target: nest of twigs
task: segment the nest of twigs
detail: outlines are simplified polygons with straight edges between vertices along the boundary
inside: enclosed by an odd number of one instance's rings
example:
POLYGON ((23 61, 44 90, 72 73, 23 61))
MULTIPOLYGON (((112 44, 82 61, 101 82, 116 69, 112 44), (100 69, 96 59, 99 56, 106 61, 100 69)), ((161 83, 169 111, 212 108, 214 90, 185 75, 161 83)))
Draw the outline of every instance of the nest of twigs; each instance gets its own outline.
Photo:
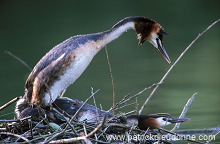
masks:
MULTIPOLYGON (((119 122, 119 117, 126 116, 126 114, 122 114, 116 115, 113 118, 109 119, 107 115, 101 115, 100 120, 94 123, 88 123, 85 121, 78 121, 75 114, 78 114, 83 107, 80 107, 78 111, 73 115, 70 116, 61 111, 57 109, 53 109, 53 114, 59 115, 61 122, 53 121, 49 115, 47 111, 42 109, 42 113, 37 117, 29 116, 21 118, 10 120, 0 120, 0 143, 67 143, 153 143, 157 142, 159 144, 169 143, 174 140, 180 140, 189 141, 197 143, 204 143, 200 141, 193 140, 189 137, 187 138, 183 135, 179 135, 180 131, 178 132, 179 125, 175 125, 175 126, 172 130, 172 132, 161 128, 155 131, 145 130, 141 130, 136 127, 128 126, 124 124, 119 122), (169 135, 175 136, 174 139, 167 140, 164 136, 171 136, 169 135)), ((146 104, 160 85, 164 82, 164 80, 176 64, 182 57, 186 52, 194 43, 198 39, 215 24, 220 21, 220 19, 212 24, 194 39, 191 44, 187 47, 170 68, 165 74, 163 78, 158 83, 151 86, 147 88, 145 88, 134 96, 126 96, 119 102, 114 105, 108 112, 114 111, 136 103, 130 101, 138 96, 148 89, 153 88, 152 92, 146 100, 139 111, 141 113, 146 104)), ((199 134, 212 134, 215 136, 219 133, 220 129, 219 127, 211 129, 195 130, 186 130, 185 133, 181 130, 181 134, 199 134)), ((196 92, 188 101, 183 110, 180 117, 184 117, 188 110, 196 94, 196 92)), ((2 110, 19 99, 20 98, 16 98, 0 108, 0 112, 2 110)), ((92 92, 92 95, 83 103, 85 104, 95 93, 92 92)), ((137 114, 137 110, 128 113, 136 112, 137 114)), ((211 142, 213 140, 209 140, 207 143, 211 142)))
MULTIPOLYGON (((0 143, 153 143, 157 141, 153 139, 149 139, 149 137, 154 135, 156 136, 160 135, 165 134, 158 131, 152 131, 148 130, 144 131, 139 129, 135 127, 130 127, 124 124, 116 122, 119 121, 118 115, 111 119, 107 119, 104 115, 99 123, 88 123, 84 121, 79 122, 75 121, 73 117, 61 124, 56 123, 52 122, 50 118, 46 115, 45 115, 38 118, 38 121, 34 121, 31 116, 22 119, 12 120, 5 120, 5 123, 1 125, 0 139, 0 143)), ((160 140, 159 143, 169 143, 171 142, 160 140)), ((59 112, 56 114, 60 114, 59 112)))
MULTIPOLYGON (((38 143, 42 144, 47 143, 147 143, 152 144, 156 142, 159 144, 168 144, 175 140, 184 140, 199 143, 203 143, 195 140, 193 140, 189 137, 184 137, 184 133, 186 134, 190 132, 197 133, 198 131, 207 134, 213 133, 217 133, 220 129, 216 129, 194 130, 185 130, 185 132, 179 132, 175 130, 172 132, 162 128, 155 130, 140 130, 137 126, 133 125, 128 125, 122 122, 122 118, 132 113, 136 112, 136 110, 127 113, 123 113, 116 115, 114 115, 109 112, 101 110, 93 106, 86 103, 90 98, 92 98, 97 91, 84 102, 80 102, 78 100, 74 100, 70 99, 72 101, 77 101, 78 103, 73 106, 77 109, 72 109, 72 107, 68 107, 67 110, 71 109, 71 112, 64 111, 58 107, 54 106, 51 110, 47 110, 37 107, 32 111, 27 111, 26 117, 18 119, 8 120, 0 120, 1 123, 0 128, 0 143, 38 143), (98 118, 93 122, 85 120, 83 121, 78 121, 83 114, 88 112, 98 118), (41 112, 36 115, 32 113, 37 109, 41 112)), ((133 96, 126 96, 118 103, 113 107, 109 110, 120 109, 135 103, 130 102, 133 98, 137 97, 140 93, 133 96)), ((189 107, 196 94, 194 94, 187 103, 185 107, 189 107)), ((183 113, 189 110, 184 108, 183 113)), ((69 102, 64 101, 67 106, 69 102)))

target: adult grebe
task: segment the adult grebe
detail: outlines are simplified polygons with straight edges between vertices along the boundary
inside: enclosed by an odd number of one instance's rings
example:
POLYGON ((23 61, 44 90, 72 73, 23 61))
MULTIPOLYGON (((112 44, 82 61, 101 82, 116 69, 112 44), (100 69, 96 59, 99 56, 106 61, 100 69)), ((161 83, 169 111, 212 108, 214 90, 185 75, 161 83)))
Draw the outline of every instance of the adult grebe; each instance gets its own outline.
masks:
POLYGON ((102 32, 91 34, 80 35, 74 36, 64 41, 56 46, 47 53, 36 65, 33 70, 30 74, 27 80, 25 85, 26 91, 24 97, 26 101, 31 103, 40 105, 42 107, 50 106, 56 99, 60 93, 70 85, 75 82, 78 78, 84 71, 90 63, 94 56, 106 45, 112 41, 116 39, 122 34, 128 30, 133 29, 137 32, 137 36, 139 40, 139 45, 143 44, 146 39, 155 46, 161 53, 168 63, 170 63, 170 59, 163 46, 162 42, 163 34, 165 34, 161 25, 154 21, 144 17, 128 17, 123 19, 116 24, 109 30, 102 32))

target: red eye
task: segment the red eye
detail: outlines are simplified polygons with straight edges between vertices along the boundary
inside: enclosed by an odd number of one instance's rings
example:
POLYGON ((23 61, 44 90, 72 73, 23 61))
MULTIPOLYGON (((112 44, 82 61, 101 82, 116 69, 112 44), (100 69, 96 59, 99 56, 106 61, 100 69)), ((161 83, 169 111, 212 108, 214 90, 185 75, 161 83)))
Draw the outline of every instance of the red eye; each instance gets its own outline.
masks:
POLYGON ((163 118, 162 120, 167 121, 168 119, 167 118, 163 118))

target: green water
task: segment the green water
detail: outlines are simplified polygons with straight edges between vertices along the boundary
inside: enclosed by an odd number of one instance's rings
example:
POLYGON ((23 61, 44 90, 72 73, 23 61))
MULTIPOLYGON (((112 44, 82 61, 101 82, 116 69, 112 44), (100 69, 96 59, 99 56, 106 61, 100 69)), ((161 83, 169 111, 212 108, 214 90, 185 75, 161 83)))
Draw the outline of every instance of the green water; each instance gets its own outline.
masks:
MULTIPOLYGON (((23 95, 25 81, 30 71, 15 59, 4 53, 5 50, 10 51, 33 67, 44 54, 54 46, 73 35, 92 33, 107 30, 122 18, 129 16, 145 16, 159 22, 170 35, 164 36, 164 45, 172 61, 173 62, 198 34, 204 30, 211 23, 220 18, 220 1, 214 0, 210 1, 206 0, 164 1, 105 1, 101 0, 93 1, 19 1, 0 0, 0 64, 1 68, 0 73, 1 97, 0 106, 17 96, 23 95)), ((185 129, 190 128, 206 128, 217 127, 220 123, 219 109, 220 98, 220 23, 211 29, 192 46, 191 48, 171 72, 165 81, 156 92, 145 108, 143 114, 163 112, 170 113, 173 117, 178 117, 188 99, 196 92, 199 92, 187 115, 191 120, 183 124, 181 128, 185 129)), ((158 82, 166 72, 170 66, 153 46, 147 42, 143 46, 138 46, 134 31, 129 31, 107 46, 113 73, 115 86, 116 100, 118 101, 128 94, 134 95, 144 88, 158 82)), ((65 96, 81 100, 85 100, 91 93, 91 86, 94 90, 101 89, 96 95, 96 102, 106 110, 110 108, 112 104, 112 87, 110 75, 106 58, 105 50, 102 50, 94 59, 90 65, 80 78, 71 86, 68 89, 65 96)), ((0 113, 0 119, 13 118, 14 114, 13 112, 14 104, 0 113)), ((148 96, 152 89, 139 96, 138 101, 140 107, 148 96)), ((135 108, 135 106, 131 106, 120 111, 127 112, 135 108)))

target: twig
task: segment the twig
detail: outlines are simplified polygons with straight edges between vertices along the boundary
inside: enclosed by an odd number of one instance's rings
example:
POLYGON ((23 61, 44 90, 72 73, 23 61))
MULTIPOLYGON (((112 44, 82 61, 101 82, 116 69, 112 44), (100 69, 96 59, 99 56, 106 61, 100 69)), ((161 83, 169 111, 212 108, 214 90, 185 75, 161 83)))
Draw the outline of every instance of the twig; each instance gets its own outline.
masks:
POLYGON ((86 125, 84 123, 83 126, 83 131, 84 129, 83 135, 87 135, 88 131, 87 133, 86 125))
POLYGON ((29 119, 31 119, 31 116, 27 116, 29 117, 25 117, 21 119, 7 120, 0 120, 0 122, 19 122, 29 119))
POLYGON ((61 99, 63 97, 67 89, 64 89, 59 96, 61 99))
POLYGON ((99 90, 100 89, 97 90, 93 93, 92 93, 90 97, 85 100, 84 102, 76 112, 72 117, 70 120, 71 121, 74 119, 81 109, 82 109, 89 99, 93 97, 99 90))
POLYGON ((9 51, 5 51, 5 53, 11 56, 20 62, 30 71, 32 71, 32 68, 24 61, 20 58, 16 56, 9 51))
MULTIPOLYGON (((20 58, 16 56, 9 51, 5 51, 5 53, 11 56, 17 60, 21 63, 27 68, 28 68, 29 71, 32 71, 32 68, 24 61, 20 58)), ((44 84, 45 86, 49 91, 50 100, 52 100, 52 98, 50 90, 47 84, 45 82, 44 84)), ((61 94, 61 96, 65 93, 65 89, 61 94)), ((38 78, 42 80, 42 78, 39 78, 37 75, 38 78)))
POLYGON ((179 135, 175 133, 165 129, 161 128, 158 129, 161 130, 176 136, 183 139, 183 140, 187 140, 188 141, 197 143, 202 144, 206 144, 204 143, 199 141, 193 140, 184 136, 185 135, 179 135))
POLYGON ((72 122, 67 119, 69 118, 67 118, 55 108, 53 108, 53 112, 54 111, 59 115, 64 118, 67 123, 71 128, 73 132, 77 135, 78 135, 74 127, 71 123, 72 122))
POLYGON ((63 139, 51 141, 49 143, 53 144, 54 143, 69 143, 81 140, 85 140, 87 138, 91 136, 95 133, 104 125, 106 118, 106 116, 104 116, 103 121, 92 131, 88 134, 84 136, 76 137, 67 139, 63 139))
POLYGON ((155 86, 160 85, 160 83, 156 83, 158 84, 153 84, 150 86, 145 88, 136 94, 128 98, 127 99, 128 95, 124 96, 124 98, 122 100, 115 104, 115 106, 110 108, 108 111, 109 112, 113 111, 114 110, 119 106, 129 101, 130 100, 135 98, 147 90, 150 89, 155 86))
MULTIPOLYGON (((189 45, 181 54, 176 60, 170 67, 163 77, 162 78, 159 83, 163 83, 165 79, 174 67, 175 65, 176 67, 176 65, 183 56, 191 47, 198 39, 212 27, 217 23, 220 21, 220 19, 217 20, 207 27, 202 33, 198 34, 198 35, 189 45)), ((140 110, 139 109, 139 114, 141 114, 144 108, 153 95, 158 88, 159 86, 158 84, 153 90, 149 96, 145 101, 140 110)))
POLYGON ((4 109, 15 102, 19 100, 21 97, 17 97, 13 99, 2 106, 0 107, 0 111, 4 109))
MULTIPOLYGON (((194 93, 191 97, 192 98, 189 98, 187 102, 182 111, 181 116, 180 114, 179 118, 184 118, 191 105, 195 98, 197 94, 198 93, 194 93)), ((171 132, 175 132, 179 129, 180 125, 180 123, 176 123, 172 130, 171 131, 171 132)))
MULTIPOLYGON (((127 104, 126 104, 120 107, 114 109, 114 111, 121 109, 125 107, 126 107, 136 104, 136 102, 131 103, 127 104)), ((135 109, 135 111, 136 111, 136 110, 135 109)))
MULTIPOLYGON (((5 51, 5 53, 11 56, 20 62, 27 68, 28 68, 29 71, 32 71, 32 68, 24 61, 20 58, 16 56, 9 51, 5 51)), ((52 100, 52 98, 50 90, 47 84, 45 83, 44 82, 45 87, 49 90, 48 93, 49 91, 50 100, 52 100)), ((61 94, 61 98, 63 96, 66 90, 66 88, 61 94)), ((41 81, 43 79, 41 78, 40 78, 37 76, 41 81)))
POLYGON ((9 135, 17 137, 22 139, 27 142, 28 142, 30 141, 26 138, 20 135, 8 132, 0 132, 0 136, 1 134, 4 135, 9 135))
POLYGON ((152 85, 146 88, 145 88, 133 96, 130 97, 126 100, 119 104, 127 103, 126 102, 128 101, 134 98, 135 98, 147 90, 152 88, 152 87, 160 85, 162 83, 155 83, 157 84, 152 84, 152 85))
POLYGON ((33 127, 30 119, 28 119, 28 122, 30 131, 31 139, 33 139, 33 127))
POLYGON ((214 128, 204 129, 192 129, 178 130, 175 132, 178 134, 184 134, 187 135, 185 134, 194 135, 211 134, 215 134, 215 135, 219 133, 220 133, 220 128, 218 127, 214 128))
MULTIPOLYGON (((219 126, 216 128, 215 129, 213 132, 213 133, 216 132, 214 135, 214 138, 220 133, 220 129, 219 126), (218 129, 219 131, 217 131, 218 129)), ((211 139, 206 142, 208 144, 213 140, 213 139, 211 139)))
MULTIPOLYGON (((93 87, 91 87, 91 95, 93 95, 93 98, 92 96, 94 105, 96 108, 96 115, 98 116, 99 115, 98 110, 98 109, 95 98, 94 95, 95 97, 93 87)), ((96 117, 98 121, 100 121, 100 117, 96 117)))
MULTIPOLYGON (((112 84, 112 92, 113 102, 112 107, 116 106, 115 105, 115 91, 114 78, 112 72, 112 70, 109 58, 107 47, 105 47, 107 60, 109 68, 111 78, 112 84)), ((114 114, 114 110, 112 113, 114 114)))
MULTIPOLYGON (((69 121, 69 122, 73 121, 73 120, 76 116, 78 113, 87 102, 87 101, 95 95, 99 90, 96 90, 90 97, 89 95, 89 99, 88 97, 84 102, 72 117, 69 121)), ((61 130, 63 131, 59 131, 61 132, 55 134, 50 138, 47 140, 43 142, 43 144, 46 143, 50 142, 51 140, 65 132, 68 127, 68 125, 67 125, 61 130)))

